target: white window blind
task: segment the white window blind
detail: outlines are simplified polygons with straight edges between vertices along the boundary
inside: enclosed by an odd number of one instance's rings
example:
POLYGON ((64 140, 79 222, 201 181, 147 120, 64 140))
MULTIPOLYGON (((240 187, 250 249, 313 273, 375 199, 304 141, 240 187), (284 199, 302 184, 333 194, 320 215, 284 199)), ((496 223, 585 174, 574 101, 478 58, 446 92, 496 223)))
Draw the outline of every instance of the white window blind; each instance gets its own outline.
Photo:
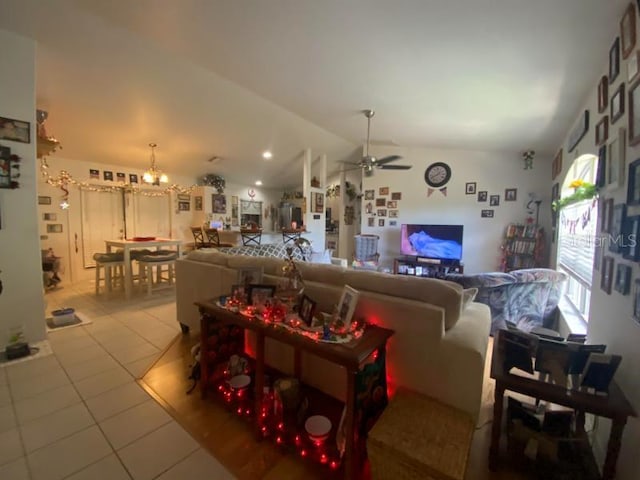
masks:
POLYGON ((594 263, 594 254, 596 242, 597 206, 595 199, 589 199, 563 208, 559 214, 558 246, 557 255, 558 264, 571 275, 576 277, 584 284, 590 288, 592 284, 592 275, 594 263))

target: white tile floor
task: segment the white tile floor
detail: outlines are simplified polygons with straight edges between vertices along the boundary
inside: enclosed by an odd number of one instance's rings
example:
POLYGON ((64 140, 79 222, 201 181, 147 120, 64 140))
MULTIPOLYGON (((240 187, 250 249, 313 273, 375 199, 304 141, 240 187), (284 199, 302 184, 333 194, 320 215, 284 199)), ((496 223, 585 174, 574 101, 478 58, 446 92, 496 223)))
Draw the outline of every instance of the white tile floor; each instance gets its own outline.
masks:
POLYGON ((48 310, 70 306, 88 316, 93 324, 50 332, 48 337, 55 354, 0 368, 0 480, 202 480, 235 478, 205 450, 135 382, 179 332, 175 317, 175 295, 158 293, 150 299, 141 297, 127 301, 116 295, 95 297, 92 284, 67 287, 45 294, 48 310))

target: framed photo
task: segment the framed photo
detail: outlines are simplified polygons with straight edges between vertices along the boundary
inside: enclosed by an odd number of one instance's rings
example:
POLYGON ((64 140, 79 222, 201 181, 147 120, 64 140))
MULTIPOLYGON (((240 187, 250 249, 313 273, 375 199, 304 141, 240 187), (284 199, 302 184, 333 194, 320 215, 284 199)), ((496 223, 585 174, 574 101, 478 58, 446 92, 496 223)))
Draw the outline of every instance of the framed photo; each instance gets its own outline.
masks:
POLYGON ((601 284, 600 286, 603 291, 608 294, 611 294, 612 287, 614 259, 610 256, 604 256, 603 261, 601 275, 601 284))
POLYGON ((389 193, 389 187, 380 187, 379 190, 379 195, 388 195, 389 193))
POLYGON ((341 322, 341 325, 335 325, 344 328, 348 331, 350 327, 351 322, 359 297, 359 291, 356 290, 348 285, 345 284, 338 307, 338 322, 341 322))
POLYGON ((390 209, 396 209, 397 207, 397 201, 388 201, 386 207, 390 209))
POLYGON ((194 196, 194 210, 199 211, 203 210, 203 197, 201 196, 194 196))
POLYGON ((381 218, 382 219, 378 219, 378 227, 384 227, 385 225, 385 219, 381 218))
POLYGON ((465 193, 468 195, 475 195, 476 193, 476 189, 477 185, 476 182, 467 182, 465 185, 465 193))
POLYGON ((89 172, 90 179, 99 179, 100 177, 100 171, 97 169, 90 169, 89 172))
POLYGON ((608 147, 606 158, 606 162, 607 166, 606 171, 606 183, 609 188, 618 188, 623 186, 625 181, 626 147, 626 132, 625 128, 619 128, 617 137, 612 140, 608 147))
POLYGON ((177 194, 177 197, 178 201, 189 201, 190 203, 191 197, 189 194, 177 194))
POLYGON ((601 270, 602 259, 603 245, 603 241, 602 237, 596 237, 596 240, 594 250, 594 263, 593 268, 596 272, 601 270))
POLYGON ((624 227, 625 235, 628 240, 625 250, 623 254, 623 258, 634 261, 640 261, 640 245, 639 241, 640 237, 640 214, 635 216, 626 216, 624 223, 624 227))
POLYGON ((298 315, 303 322, 308 326, 311 326, 313 321, 313 316, 315 312, 316 306, 316 302, 306 295, 303 295, 298 309, 298 315))
POLYGON ((11 164, 11 160, 7 158, 0 158, 0 188, 11 188, 12 183, 11 176, 11 170, 12 166, 11 164))
POLYGON ((43 220, 46 221, 56 221, 57 219, 57 214, 55 213, 44 213, 43 216, 43 220))
POLYGON ((61 224, 47 224, 47 228, 46 229, 47 233, 62 233, 63 231, 63 225, 61 224))
POLYGON ((238 270, 237 284, 247 286, 250 284, 259 284, 262 282, 263 274, 263 267, 256 268, 243 268, 238 270))
POLYGON ((212 194, 212 212, 217 213, 226 214, 226 196, 223 194, 212 194))
POLYGON ((367 200, 373 200, 374 198, 374 192, 376 192, 372 189, 370 190, 365 190, 364 195, 364 199, 367 200))
POLYGON ((50 196, 38 196, 38 204, 41 205, 50 205, 52 204, 52 200, 50 196))
POLYGON ((608 78, 605 74, 601 79, 598 85, 598 113, 603 113, 606 109, 608 105, 608 78))
POLYGON ((118 182, 123 182, 123 184, 126 180, 126 176, 125 173, 121 172, 117 172, 116 174, 116 178, 118 182))
POLYGON ((607 155, 607 145, 602 145, 598 150, 598 159, 596 171, 596 177, 595 184, 599 187, 605 186, 606 182, 606 177, 607 155))
POLYGON ((365 213, 368 214, 373 214, 373 206, 372 202, 367 202, 365 206, 365 213))
POLYGON ((505 195, 504 197, 505 201, 516 201, 517 199, 517 189, 515 188, 507 188, 509 189, 505 189, 505 195))
POLYGON ((375 225, 375 218, 373 217, 368 217, 367 222, 367 226, 370 227, 374 227, 375 225))
POLYGON ((603 207, 602 216, 601 231, 604 233, 611 233, 612 229, 613 205, 613 198, 608 198, 610 199, 603 200, 603 207))
POLYGON ((628 98, 628 125, 629 145, 635 145, 640 143, 640 91, 638 91, 638 87, 640 84, 640 80, 635 82, 636 83, 629 87, 628 98))
POLYGON ((636 21, 635 6, 630 2, 620 22, 620 32, 622 57, 625 59, 631 54, 634 49, 636 42, 636 21))
POLYGON ((611 223, 611 229, 609 237, 609 246, 608 250, 613 253, 624 253, 626 242, 624 238, 623 224, 626 217, 626 206, 624 203, 613 206, 613 213, 611 223))
POLYGON ((276 287, 275 285, 259 284, 249 284, 247 292, 248 304, 259 307, 264 306, 270 301, 272 300, 275 294, 276 287))
POLYGON ((617 77, 619 73, 620 69, 620 39, 618 36, 610 49, 609 56, 609 74, 608 81, 611 86, 617 77))
POLYGON ((481 211, 481 218, 493 218, 494 216, 494 210, 490 209, 484 209, 482 210, 481 211))
POLYGON ((629 59, 627 63, 627 80, 630 84, 630 82, 634 81, 639 71, 640 65, 640 50, 636 50, 629 59))
POLYGON ((386 205, 386 199, 382 198, 377 198, 375 202, 375 206, 378 207, 385 207, 386 205))
POLYGON ((231 297, 236 299, 242 302, 243 303, 247 303, 247 290, 244 284, 234 284, 231 288, 231 297))
POLYGON ((621 84, 612 96, 610 104, 610 108, 611 124, 613 125, 619 118, 623 116, 625 108, 625 84, 621 82, 621 84))
POLYGON ((103 180, 106 181, 113 181, 113 172, 111 171, 103 171, 103 180))
POLYGON ((632 270, 631 266, 623 264, 618 264, 616 268, 616 273, 614 287, 615 290, 623 295, 627 295, 629 294, 632 270))
POLYGON ((190 211, 190 202, 185 202, 182 201, 178 202, 178 211, 190 211))
POLYGON ((314 209, 313 211, 317 213, 322 213, 325 211, 324 208, 324 193, 313 192, 312 195, 314 209))
POLYGON ((397 226, 397 221, 395 220, 389 220, 388 225, 389 226, 393 227, 397 226))
POLYGON ((500 202, 500 195, 490 195, 490 200, 489 202, 490 206, 499 206, 500 202))
POLYGON ((568 138, 568 152, 570 153, 579 143, 587 132, 589 128, 589 110, 585 110, 571 131, 568 138))
POLYGON ((394 200, 401 200, 402 198, 402 193, 400 192, 392 192, 391 195, 391 199, 394 200))
POLYGON ((640 205, 640 159, 637 159, 629 164, 628 171, 627 204, 632 205, 640 205))
POLYGON ((488 193, 487 191, 479 191, 478 194, 478 202, 485 202, 487 201, 488 193))
POLYGON ((377 216, 382 217, 386 217, 387 215, 387 210, 385 209, 378 209, 377 212, 377 216))
POLYGON ((132 184, 137 184, 138 182, 138 175, 136 174, 129 174, 129 183, 132 184))
POLYGON ((634 291, 633 314, 633 319, 638 323, 640 323, 640 279, 636 279, 634 282, 634 291))
POLYGON ((607 114, 597 123, 595 131, 595 142, 596 146, 602 146, 603 143, 607 141, 608 137, 608 131, 609 119, 607 114))
POLYGON ((30 122, 21 121, 4 117, 0 117, 0 139, 25 143, 30 143, 30 122))
POLYGON ((388 213, 388 217, 391 218, 398 218, 398 215, 399 211, 397 210, 389 210, 388 213))

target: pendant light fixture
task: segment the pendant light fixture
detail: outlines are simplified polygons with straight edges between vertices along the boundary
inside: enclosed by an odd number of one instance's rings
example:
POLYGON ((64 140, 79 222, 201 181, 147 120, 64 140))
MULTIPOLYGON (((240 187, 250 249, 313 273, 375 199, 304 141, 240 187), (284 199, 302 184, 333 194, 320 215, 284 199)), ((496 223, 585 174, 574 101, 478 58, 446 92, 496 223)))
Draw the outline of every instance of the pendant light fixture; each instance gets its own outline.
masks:
POLYGON ((158 145, 154 143, 150 143, 149 145, 151 148, 151 165, 149 169, 145 172, 142 178, 143 182, 149 184, 156 185, 160 185, 160 183, 168 183, 168 176, 156 167, 155 154, 155 149, 158 145))

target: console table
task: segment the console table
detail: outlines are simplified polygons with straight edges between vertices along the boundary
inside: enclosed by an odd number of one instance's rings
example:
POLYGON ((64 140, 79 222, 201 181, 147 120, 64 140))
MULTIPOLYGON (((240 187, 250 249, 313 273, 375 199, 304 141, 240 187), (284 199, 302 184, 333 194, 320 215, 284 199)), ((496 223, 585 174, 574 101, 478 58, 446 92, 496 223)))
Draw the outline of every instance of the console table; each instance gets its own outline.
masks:
MULTIPOLYGON (((254 396, 254 412, 259 413, 263 399, 265 372, 265 338, 271 338, 294 347, 294 377, 301 378, 301 352, 307 352, 345 367, 346 373, 345 433, 344 476, 347 480, 359 478, 360 461, 367 425, 371 418, 380 414, 387 403, 386 376, 386 342, 395 332, 378 326, 367 326, 362 336, 347 344, 327 343, 318 341, 258 319, 231 312, 213 302, 195 302, 201 312, 201 385, 203 397, 210 390, 214 382, 213 373, 216 364, 226 361, 233 354, 244 354, 244 330, 254 331, 256 338, 254 396), (378 411, 371 411, 371 404, 382 406, 378 411), (224 335, 219 335, 219 328, 226 328, 224 335), (221 344, 220 338, 226 339, 221 344)), ((262 439, 257 413, 253 419, 256 437, 262 439)), ((332 424, 338 429, 337 422, 332 424)))
POLYGON ((489 466, 491 470, 496 470, 499 459, 499 446, 502 424, 503 398, 505 390, 509 390, 571 408, 576 411, 576 428, 579 432, 584 433, 584 424, 585 412, 612 419, 612 423, 602 475, 602 480, 610 480, 615 478, 616 464, 621 445, 622 433, 628 417, 638 416, 615 381, 610 383, 608 395, 603 396, 575 390, 569 390, 562 386, 546 382, 536 378, 531 378, 509 373, 504 367, 504 350, 501 345, 499 329, 494 340, 490 377, 495 379, 494 420, 492 426, 491 444, 489 454, 489 466))

